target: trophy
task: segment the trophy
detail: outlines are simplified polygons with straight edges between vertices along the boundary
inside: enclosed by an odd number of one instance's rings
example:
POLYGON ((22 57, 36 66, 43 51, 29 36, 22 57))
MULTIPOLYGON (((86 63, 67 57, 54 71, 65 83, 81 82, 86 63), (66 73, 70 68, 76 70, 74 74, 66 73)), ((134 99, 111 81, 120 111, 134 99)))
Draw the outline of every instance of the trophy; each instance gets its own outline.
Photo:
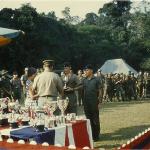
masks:
POLYGON ((53 114, 57 108, 57 101, 53 101, 49 103, 48 106, 50 110, 50 114, 53 118, 54 116, 54 114, 53 114))
POLYGON ((67 86, 68 78, 65 74, 64 81, 64 89, 67 89, 67 86))
POLYGON ((64 99, 59 99, 59 96, 57 99, 57 104, 59 108, 61 111, 61 115, 64 116, 65 111, 67 108, 69 101, 69 99, 68 98, 64 99))

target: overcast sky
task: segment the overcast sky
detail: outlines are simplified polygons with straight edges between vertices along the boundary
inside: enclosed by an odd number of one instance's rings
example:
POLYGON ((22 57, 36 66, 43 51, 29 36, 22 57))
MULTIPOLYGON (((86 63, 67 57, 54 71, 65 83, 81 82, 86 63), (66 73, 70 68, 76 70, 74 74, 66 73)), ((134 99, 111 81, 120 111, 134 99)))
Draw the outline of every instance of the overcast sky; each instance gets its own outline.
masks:
POLYGON ((0 9, 5 8, 18 8, 22 5, 21 4, 27 3, 31 3, 32 6, 36 8, 38 12, 46 12, 46 13, 51 11, 55 11, 57 17, 62 17, 61 11, 64 10, 65 7, 69 7, 71 12, 71 15, 74 16, 78 16, 82 18, 84 18, 85 14, 91 12, 98 13, 99 8, 103 7, 103 4, 108 2, 111 0, 0 0, 0 9))
MULTIPOLYGON (((69 7, 71 12, 71 16, 78 16, 83 19, 87 13, 91 12, 98 13, 99 8, 102 8, 105 3, 112 1, 113 0, 0 0, 0 9, 5 8, 10 8, 15 9, 13 8, 18 8, 23 4, 27 3, 31 3, 32 6, 36 8, 38 12, 44 12, 46 13, 51 11, 55 11, 57 17, 61 18, 62 16, 62 15, 61 11, 64 10, 65 7, 69 7)), ((131 0, 132 2, 137 3, 138 3, 143 0, 131 0)), ((145 0, 148 1, 150 2, 150 0, 145 0)))

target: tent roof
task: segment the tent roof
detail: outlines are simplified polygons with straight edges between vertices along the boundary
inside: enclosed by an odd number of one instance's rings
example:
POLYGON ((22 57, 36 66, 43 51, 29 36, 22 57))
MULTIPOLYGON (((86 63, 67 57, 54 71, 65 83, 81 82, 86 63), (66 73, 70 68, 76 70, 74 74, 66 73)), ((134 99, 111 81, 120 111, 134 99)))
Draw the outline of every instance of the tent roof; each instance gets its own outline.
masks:
POLYGON ((6 45, 11 42, 13 38, 17 37, 20 33, 25 33, 23 31, 19 30, 17 30, 5 28, 0 27, 0 47, 6 45))
POLYGON ((122 59, 110 59, 112 60, 107 60, 102 66, 100 69, 102 72, 103 73, 107 74, 108 73, 121 73, 128 74, 129 72, 130 71, 134 73, 134 74, 138 74, 137 71, 130 66, 122 59))

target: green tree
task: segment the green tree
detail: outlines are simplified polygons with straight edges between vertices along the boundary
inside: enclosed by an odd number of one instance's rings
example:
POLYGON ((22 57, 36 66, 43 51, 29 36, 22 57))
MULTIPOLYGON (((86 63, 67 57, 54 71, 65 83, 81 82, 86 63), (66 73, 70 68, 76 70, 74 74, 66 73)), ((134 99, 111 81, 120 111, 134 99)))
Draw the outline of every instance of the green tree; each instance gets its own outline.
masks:
POLYGON ((62 19, 60 19, 60 21, 65 23, 68 24, 76 24, 80 23, 80 18, 77 16, 71 16, 70 13, 70 8, 69 7, 65 7, 65 8, 62 12, 62 14, 64 18, 62 19))
POLYGON ((83 24, 90 25, 96 25, 98 20, 98 16, 94 13, 90 12, 92 13, 87 13, 84 20, 82 22, 83 24))

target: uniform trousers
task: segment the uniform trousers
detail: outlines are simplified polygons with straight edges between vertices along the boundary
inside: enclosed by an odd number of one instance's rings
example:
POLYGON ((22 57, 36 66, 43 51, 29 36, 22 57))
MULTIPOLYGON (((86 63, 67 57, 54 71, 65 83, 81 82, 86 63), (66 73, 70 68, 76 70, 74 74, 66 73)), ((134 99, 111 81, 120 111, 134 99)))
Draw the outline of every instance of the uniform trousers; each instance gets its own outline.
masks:
POLYGON ((52 101, 56 101, 57 99, 57 97, 48 97, 44 96, 46 97, 39 97, 38 100, 38 107, 43 108, 43 106, 47 103, 51 102, 52 101))
POLYGON ((89 119, 91 123, 92 132, 93 140, 98 140, 99 139, 100 129, 100 124, 99 113, 98 106, 94 107, 93 107, 90 105, 84 105, 84 111, 87 119, 89 119))
POLYGON ((37 105, 37 100, 33 100, 29 97, 28 96, 25 100, 25 106, 26 108, 31 107, 36 107, 37 105))

